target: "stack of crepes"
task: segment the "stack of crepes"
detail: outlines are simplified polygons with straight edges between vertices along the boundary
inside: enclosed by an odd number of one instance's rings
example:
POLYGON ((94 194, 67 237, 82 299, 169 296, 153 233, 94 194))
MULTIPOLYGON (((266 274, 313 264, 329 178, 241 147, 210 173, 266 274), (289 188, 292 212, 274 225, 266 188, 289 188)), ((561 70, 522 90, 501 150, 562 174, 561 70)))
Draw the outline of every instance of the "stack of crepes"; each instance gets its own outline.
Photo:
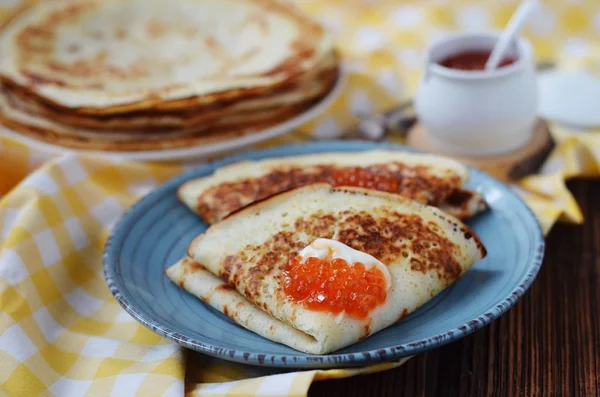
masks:
POLYGON ((338 78, 337 57, 330 40, 322 28, 305 16, 292 4, 279 0, 78 0, 69 2, 47 1, 24 10, 5 26, 0 37, 1 121, 7 128, 30 138, 71 148, 118 151, 157 150, 190 146, 225 140, 251 133, 282 122, 305 111, 329 93, 338 78))

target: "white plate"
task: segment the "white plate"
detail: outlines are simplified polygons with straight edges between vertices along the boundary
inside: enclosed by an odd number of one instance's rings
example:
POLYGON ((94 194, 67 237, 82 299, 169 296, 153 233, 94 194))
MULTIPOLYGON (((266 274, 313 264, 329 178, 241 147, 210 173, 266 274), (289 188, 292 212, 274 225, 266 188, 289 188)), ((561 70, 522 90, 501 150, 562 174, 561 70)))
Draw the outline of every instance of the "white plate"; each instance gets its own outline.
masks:
POLYGON ((237 138, 214 143, 176 149, 141 151, 117 152, 73 149, 47 143, 20 134, 0 125, 0 134, 22 143, 36 150, 52 156, 73 153, 99 156, 106 156, 125 160, 148 161, 196 161, 225 152, 229 152, 273 138, 291 132, 296 128, 316 117, 326 110, 340 94, 346 82, 346 74, 341 66, 338 79, 333 88, 322 100, 304 112, 286 121, 263 130, 245 135, 237 138))

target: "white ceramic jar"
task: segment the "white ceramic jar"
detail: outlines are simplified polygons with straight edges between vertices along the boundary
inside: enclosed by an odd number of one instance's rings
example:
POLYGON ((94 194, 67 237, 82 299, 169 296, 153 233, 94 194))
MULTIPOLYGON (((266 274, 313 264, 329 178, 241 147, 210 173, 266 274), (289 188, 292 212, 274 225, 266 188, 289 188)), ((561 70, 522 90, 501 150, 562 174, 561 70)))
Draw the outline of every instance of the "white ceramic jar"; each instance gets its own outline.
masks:
POLYGON ((524 40, 520 40, 508 50, 507 54, 516 60, 511 64, 491 71, 481 70, 476 71, 452 69, 438 64, 450 56, 467 51, 491 51, 498 38, 498 34, 488 33, 452 35, 433 44, 427 51, 425 69, 415 97, 415 111, 421 123, 425 126, 432 141, 444 152, 461 155, 480 156, 497 155, 512 151, 526 144, 530 138, 536 117, 537 99, 537 89, 534 63, 531 45, 524 40))

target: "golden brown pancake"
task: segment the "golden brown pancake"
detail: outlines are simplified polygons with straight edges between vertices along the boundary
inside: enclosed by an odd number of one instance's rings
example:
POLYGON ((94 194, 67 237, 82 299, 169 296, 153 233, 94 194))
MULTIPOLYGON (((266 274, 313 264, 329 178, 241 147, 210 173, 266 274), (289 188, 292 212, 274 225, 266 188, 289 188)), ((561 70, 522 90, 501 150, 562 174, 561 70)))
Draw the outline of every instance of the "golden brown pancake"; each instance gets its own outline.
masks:
MULTIPOLYGON (((167 275, 180 286, 227 315, 240 325, 267 338, 310 354, 326 354, 359 341, 387 327, 415 310, 458 279, 477 261, 487 254, 476 234, 458 220, 435 208, 422 205, 398 195, 358 188, 333 188, 325 183, 295 189, 249 206, 211 227, 193 241, 189 248, 190 259, 185 259, 167 270, 167 275), (325 282, 340 286, 319 298, 326 304, 337 299, 352 299, 353 293, 381 294, 384 287, 386 293, 381 302, 360 315, 352 312, 352 302, 342 312, 308 306, 305 301, 295 299, 287 287, 293 278, 287 263, 319 238, 359 251, 361 264, 366 254, 379 263, 381 271, 388 274, 389 284, 376 290, 356 290, 356 281, 345 283, 347 271, 337 271, 325 282)), ((318 268, 309 269, 305 263, 305 269, 316 278, 318 268)))
MULTIPOLYGON (((468 169, 459 162, 439 156, 392 151, 375 150, 355 153, 330 153, 241 162, 220 168, 213 175, 189 181, 180 188, 178 193, 181 200, 208 223, 215 223, 247 205, 285 191, 309 184, 323 182, 335 185, 353 183, 338 180, 338 174, 362 172, 369 178, 380 178, 384 183, 388 178, 394 182, 393 192, 422 203, 441 207, 464 220, 488 208, 481 196, 473 192, 466 191, 462 187, 469 177, 468 169)), ((379 185, 375 184, 371 188, 377 189, 379 185)))
POLYGON ((0 89, 0 122, 15 132, 37 140, 74 149, 120 151, 162 150, 223 141, 250 134, 286 121, 306 111, 330 93, 338 78, 338 57, 326 32, 291 3, 283 0, 75 0, 70 2, 52 1, 33 4, 10 21, 0 36, 0 89))
POLYGON ((195 146, 231 140, 249 134, 255 133, 283 122, 297 115, 314 105, 313 101, 297 107, 274 112, 267 112, 265 121, 255 120, 252 124, 244 123, 207 128, 203 126, 180 130, 174 130, 159 132, 147 131, 143 133, 131 134, 124 132, 115 134, 104 131, 86 131, 54 124, 50 128, 48 121, 44 119, 33 119, 29 117, 24 120, 14 108, 7 108, 0 95, 0 123, 8 128, 21 134, 43 142, 69 148, 86 150, 123 151, 135 151, 162 150, 195 146))
POLYGON ((285 107, 290 108, 312 100, 320 98, 331 90, 337 79, 337 66, 333 63, 330 68, 320 71, 316 74, 310 73, 300 79, 292 85, 276 90, 267 90, 259 95, 252 97, 247 97, 237 101, 227 101, 175 111, 140 111, 114 115, 85 115, 79 114, 75 111, 70 111, 39 101, 24 90, 16 86, 5 84, 3 92, 14 106, 29 114, 40 116, 71 127, 79 127, 85 129, 112 130, 126 130, 134 133, 161 128, 165 129, 186 128, 203 125, 207 128, 211 128, 211 123, 218 122, 225 118, 230 119, 246 114, 254 114, 258 112, 277 111, 285 107))
POLYGON ((176 109, 240 98, 252 93, 284 85, 306 72, 315 69, 331 52, 331 40, 319 25, 305 16, 292 2, 276 0, 131 0, 77 0, 68 2, 50 1, 36 3, 9 22, 0 38, 0 79, 27 89, 34 96, 54 105, 87 114, 111 114, 166 107, 176 109))

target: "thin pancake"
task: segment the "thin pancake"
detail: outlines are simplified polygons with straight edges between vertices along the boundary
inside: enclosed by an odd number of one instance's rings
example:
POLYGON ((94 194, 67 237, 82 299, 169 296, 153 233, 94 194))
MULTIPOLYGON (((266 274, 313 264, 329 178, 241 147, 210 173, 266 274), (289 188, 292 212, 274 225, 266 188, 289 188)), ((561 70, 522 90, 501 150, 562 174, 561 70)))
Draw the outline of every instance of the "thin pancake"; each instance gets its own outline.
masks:
POLYGON ((44 119, 34 117, 9 106, 5 98, 0 95, 0 123, 13 131, 40 141, 69 148, 89 150, 122 151, 159 150, 194 146, 230 140, 249 134, 255 133, 283 122, 297 115, 314 105, 314 101, 294 107, 275 112, 267 112, 263 121, 254 120, 250 125, 246 122, 241 122, 237 124, 225 125, 208 129, 203 126, 186 129, 163 132, 147 132, 143 134, 130 134, 126 132, 109 134, 105 132, 91 131, 86 132, 81 129, 75 129, 54 123, 44 119))
POLYGON ((217 310, 228 316, 236 323, 266 338, 278 343, 287 344, 298 350, 302 350, 306 346, 310 346, 310 349, 318 350, 318 343, 313 337, 281 321, 274 318, 247 300, 225 282, 188 257, 167 268, 166 274, 175 283, 217 310))
POLYGON ((461 220, 465 220, 485 211, 488 209, 488 205, 482 195, 476 192, 465 189, 460 189, 455 191, 440 204, 439 208, 443 211, 461 220))
POLYGON ((280 110, 285 107, 292 107, 327 95, 334 85, 337 78, 337 71, 335 63, 329 69, 307 74, 298 81, 284 90, 274 91, 267 91, 259 96, 246 98, 240 101, 231 103, 217 103, 205 106, 186 109, 182 111, 164 112, 152 112, 146 111, 115 115, 82 115, 49 105, 39 101, 20 88, 5 84, 4 94, 14 106, 29 114, 35 115, 50 119, 55 122, 69 126, 87 129, 110 130, 129 130, 133 133, 162 128, 188 128, 202 124, 209 128, 211 123, 245 114, 275 110, 280 110))
MULTIPOLYGON (((191 243, 188 254, 193 260, 224 281, 250 302, 276 319, 313 338, 314 342, 306 343, 305 338, 280 341, 306 353, 325 354, 357 342, 390 325, 412 312, 459 278, 478 260, 485 256, 485 249, 473 231, 456 219, 435 208, 422 205, 398 195, 357 188, 333 188, 326 184, 315 184, 278 195, 244 209, 210 228, 191 243), (292 299, 284 291, 285 267, 287 262, 317 238, 331 239, 373 256, 386 265, 391 277, 391 286, 384 303, 376 307, 362 319, 347 314, 342 316, 323 311, 315 311, 292 299)), ((228 314, 235 320, 242 305, 229 306, 227 301, 216 304, 209 302, 222 311, 228 306, 228 314)), ((260 319, 245 315, 247 322, 240 324, 256 332, 261 332, 260 319)), ((185 277, 176 279, 183 288, 193 293, 201 289, 193 287, 196 281, 185 277)), ((288 338, 297 338, 289 333, 288 338)))
POLYGON ((356 167, 368 170, 374 175, 386 175, 399 181, 396 193, 429 205, 442 206, 463 218, 469 217, 486 208, 482 197, 472 192, 473 202, 480 205, 468 205, 446 202, 446 198, 460 190, 469 177, 468 169, 459 162, 440 156, 391 151, 376 150, 358 153, 330 153, 270 159, 259 161, 246 161, 219 168, 213 175, 192 180, 181 186, 178 192, 180 199, 191 209, 197 213, 208 223, 214 223, 219 221, 240 208, 278 193, 311 183, 320 182, 332 183, 332 177, 336 171, 356 167))
POLYGON ((245 90, 271 89, 316 66, 331 50, 331 41, 320 26, 309 19, 290 2, 274 0, 170 0, 78 0, 70 2, 53 1, 39 2, 9 22, 0 38, 0 75, 2 79, 23 87, 38 97, 56 105, 92 114, 119 113, 151 108, 167 102, 196 97, 203 104, 246 95, 245 90))
POLYGON ((262 124, 273 120, 280 121, 287 117, 291 117, 311 106, 315 102, 311 99, 289 107, 274 107, 263 109, 259 111, 244 111, 201 124, 182 128, 175 128, 149 127, 144 130, 113 129, 109 130, 75 127, 63 124, 34 114, 28 113, 27 109, 22 107, 21 103, 13 101, 13 97, 6 95, 3 98, 0 94, 0 111, 6 118, 23 125, 35 127, 52 132, 58 136, 103 140, 128 141, 136 141, 142 139, 158 139, 169 137, 185 136, 227 128, 250 128, 257 124, 262 124))

